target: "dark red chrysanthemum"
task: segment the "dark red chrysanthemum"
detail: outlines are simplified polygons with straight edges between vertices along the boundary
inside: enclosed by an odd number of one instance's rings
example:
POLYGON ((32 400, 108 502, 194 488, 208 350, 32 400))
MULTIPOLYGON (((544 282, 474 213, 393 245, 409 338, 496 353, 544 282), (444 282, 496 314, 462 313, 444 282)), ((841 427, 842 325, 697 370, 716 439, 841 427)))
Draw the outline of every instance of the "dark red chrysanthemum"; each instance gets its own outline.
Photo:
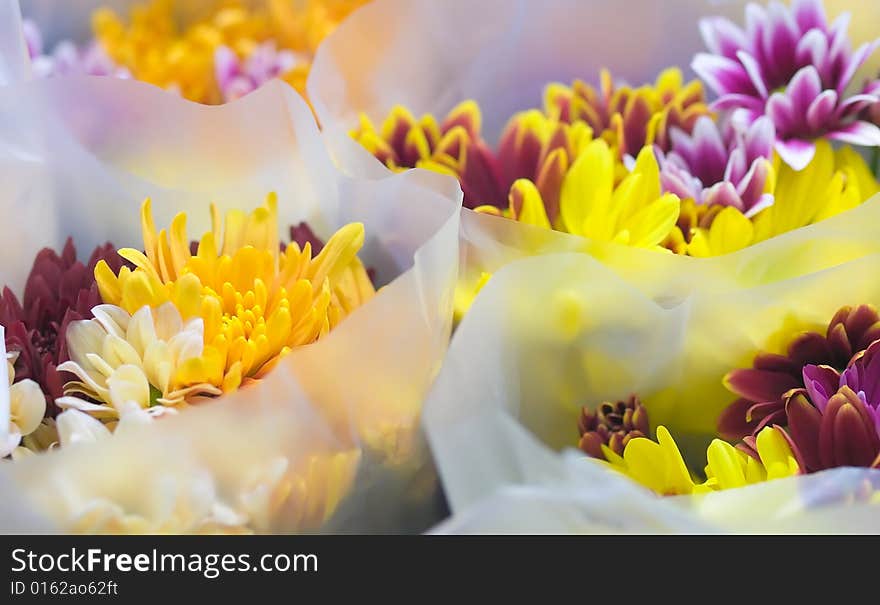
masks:
POLYGON ((579 446, 581 450, 593 458, 606 460, 603 445, 619 455, 623 455, 624 449, 631 439, 648 436, 650 428, 647 412, 636 395, 631 395, 626 401, 604 402, 594 410, 584 407, 578 421, 580 439, 579 446))
POLYGON ((805 388, 803 373, 807 365, 826 366, 842 371, 846 369, 854 355, 868 348, 871 343, 880 338, 880 315, 870 304, 856 307, 843 307, 834 315, 824 335, 817 332, 803 333, 791 343, 785 355, 765 353, 757 355, 751 368, 738 369, 731 372, 724 379, 726 387, 739 397, 724 410, 719 421, 719 432, 726 440, 737 441, 750 434, 755 434, 764 427, 770 425, 787 426, 786 402, 792 390, 805 388))
POLYGON ((104 259, 116 273, 124 263, 110 243, 95 248, 87 264, 78 261, 72 240, 68 239, 60 255, 47 247, 37 254, 25 286, 23 298, 21 302, 7 286, 0 296, 0 322, 6 329, 5 339, 7 351, 19 353, 15 366, 15 380, 31 379, 39 384, 47 399, 47 416, 54 417, 60 411, 54 404, 55 398, 62 396, 64 379, 56 367, 68 359, 65 333, 70 321, 92 318, 91 309, 102 302, 94 276, 95 264, 104 259))

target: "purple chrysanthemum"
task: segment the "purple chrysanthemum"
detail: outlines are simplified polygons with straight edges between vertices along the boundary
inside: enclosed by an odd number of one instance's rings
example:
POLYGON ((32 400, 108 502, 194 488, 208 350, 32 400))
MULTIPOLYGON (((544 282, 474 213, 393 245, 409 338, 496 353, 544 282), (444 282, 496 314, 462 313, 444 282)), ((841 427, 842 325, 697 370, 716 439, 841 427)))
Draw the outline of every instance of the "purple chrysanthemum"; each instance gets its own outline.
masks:
POLYGON ((126 69, 117 66, 98 43, 94 40, 81 49, 69 40, 62 41, 57 44, 51 53, 45 53, 42 36, 37 26, 32 21, 25 21, 23 25, 23 31, 34 73, 38 77, 47 77, 65 75, 78 75, 111 76, 121 78, 131 78, 130 72, 126 69))
POLYGON ((875 341, 863 352, 856 355, 843 372, 824 365, 807 365, 803 371, 804 389, 791 392, 786 403, 791 438, 803 457, 809 472, 842 466, 880 467, 880 341, 875 341))
POLYGON ((710 53, 699 53, 691 66, 719 97, 712 107, 721 110, 734 110, 734 119, 750 123, 765 115, 771 118, 776 129, 776 148, 783 160, 797 170, 804 168, 815 154, 815 139, 823 137, 859 145, 880 146, 880 128, 859 118, 859 114, 869 105, 880 100, 874 95, 861 93, 847 96, 846 91, 858 69, 877 47, 880 40, 867 43, 852 52, 847 33, 849 15, 845 13, 829 25, 820 0, 793 0, 791 7, 773 1, 765 8, 757 4, 749 4, 746 9, 746 25, 744 30, 725 18, 706 19, 700 23, 702 35, 710 53))
POLYGON ((249 94, 270 80, 282 77, 302 62, 292 50, 279 50, 272 41, 259 45, 246 60, 242 61, 232 49, 222 46, 215 51, 215 77, 225 101, 231 101, 249 94))
POLYGON ((766 184, 770 171, 775 130, 769 117, 761 117, 748 126, 738 126, 727 122, 720 126, 708 116, 698 118, 691 136, 677 128, 671 131, 671 151, 666 154, 658 151, 661 169, 661 182, 665 192, 673 193, 684 199, 692 199, 699 204, 711 206, 733 206, 750 218, 773 203, 773 195, 766 192, 766 184))

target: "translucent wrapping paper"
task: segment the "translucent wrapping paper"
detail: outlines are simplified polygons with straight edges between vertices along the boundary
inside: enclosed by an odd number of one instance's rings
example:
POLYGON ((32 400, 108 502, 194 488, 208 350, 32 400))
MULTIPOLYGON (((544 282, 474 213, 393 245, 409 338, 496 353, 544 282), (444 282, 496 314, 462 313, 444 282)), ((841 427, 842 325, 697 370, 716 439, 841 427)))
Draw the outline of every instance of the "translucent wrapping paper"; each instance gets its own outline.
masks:
MULTIPOLYGON (((639 393, 648 408, 652 425, 668 425, 688 458, 698 465, 721 410, 735 398, 721 384, 726 371, 748 365, 759 350, 780 352, 798 329, 822 329, 842 304, 880 303, 880 283, 872 277, 878 261, 880 197, 849 212, 721 258, 697 259, 619 247, 463 211, 461 296, 469 297, 486 274, 494 274, 458 328, 442 371, 426 405, 425 424, 455 518, 437 531, 879 531, 875 491, 880 482, 876 471, 845 469, 695 498, 660 499, 568 448, 576 445, 579 407, 639 393)), ((493 143, 513 112, 540 105, 543 86, 552 81, 596 80, 602 66, 632 85, 652 81, 664 66, 686 66, 702 46, 697 19, 714 14, 742 21, 744 2, 627 2, 624 11, 618 2, 570 0, 495 2, 377 0, 351 17, 323 44, 309 80, 309 96, 324 126, 342 131, 354 127, 361 111, 377 122, 397 103, 416 113, 443 115, 463 99, 474 98, 482 108, 484 136, 493 143)), ((827 2, 831 18, 845 9, 854 12, 850 32, 855 44, 874 37, 879 8, 871 3, 827 2)), ((877 72, 876 54, 864 74, 877 72)))
POLYGON ((20 292, 35 253, 44 246, 60 248, 71 234, 81 254, 110 239, 117 246, 141 247, 139 204, 150 196, 157 225, 168 225, 176 212, 187 211, 189 233, 200 234, 210 229, 210 201, 221 209, 254 209, 272 190, 278 194, 280 228, 306 220, 323 239, 348 222, 363 222, 367 237, 360 259, 375 271, 380 292, 320 342, 291 352, 265 380, 219 400, 189 409, 183 414, 91 444, 77 444, 0 467, 0 529, 7 531, 250 531, 273 532, 328 531, 413 531, 437 521, 436 479, 418 423, 426 389, 438 371, 450 334, 452 294, 457 272, 460 194, 453 180, 419 171, 396 175, 377 167, 350 141, 322 137, 306 104, 287 86, 276 82, 241 101, 220 107, 198 106, 145 84, 108 78, 62 78, 32 82, 11 80, 0 89, 0 220, 4 228, 0 281, 20 292))

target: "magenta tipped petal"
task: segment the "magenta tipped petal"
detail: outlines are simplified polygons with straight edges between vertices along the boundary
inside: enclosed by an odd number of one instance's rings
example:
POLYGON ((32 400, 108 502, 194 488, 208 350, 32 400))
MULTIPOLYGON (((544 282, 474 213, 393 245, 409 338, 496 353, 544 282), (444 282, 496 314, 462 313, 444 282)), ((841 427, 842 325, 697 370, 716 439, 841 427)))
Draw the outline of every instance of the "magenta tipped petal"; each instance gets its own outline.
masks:
POLYGON ((880 127, 870 123, 862 121, 857 121, 841 127, 834 131, 828 133, 828 138, 839 141, 856 145, 869 146, 880 146, 880 127))
POLYGON ((813 159, 816 149, 814 142, 796 139, 792 139, 787 141, 777 140, 776 145, 776 149, 783 161, 797 171, 803 170, 813 159))

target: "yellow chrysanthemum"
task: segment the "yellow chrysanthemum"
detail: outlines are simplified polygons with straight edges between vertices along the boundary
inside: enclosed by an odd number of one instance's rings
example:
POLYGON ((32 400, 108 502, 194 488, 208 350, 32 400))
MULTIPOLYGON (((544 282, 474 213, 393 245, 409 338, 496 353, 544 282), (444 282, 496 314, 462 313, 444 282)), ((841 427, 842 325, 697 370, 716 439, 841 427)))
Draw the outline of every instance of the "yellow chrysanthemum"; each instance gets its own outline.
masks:
POLYGON ((478 106, 473 100, 467 100, 454 107, 440 123, 433 114, 425 114, 417 118, 405 107, 398 105, 392 108, 379 127, 375 126, 368 116, 361 114, 358 127, 349 132, 352 137, 391 169, 397 171, 418 167, 462 178, 470 149, 474 144, 483 145, 480 136, 482 117, 478 106))
POLYGON ((610 466, 626 475, 634 481, 661 495, 687 495, 740 487, 754 483, 796 475, 800 473, 800 468, 787 440, 776 427, 767 427, 757 435, 755 448, 757 457, 751 456, 727 443, 718 439, 713 440, 707 451, 706 481, 701 483, 694 481, 674 439, 664 426, 657 426, 657 442, 641 437, 630 440, 621 456, 603 444, 602 450, 610 466))
POLYGON ((204 350, 200 366, 187 366, 193 373, 181 376, 182 382, 212 384, 225 392, 236 389, 245 379, 262 377, 291 348, 311 343, 323 336, 375 293, 371 282, 357 255, 364 242, 364 227, 356 222, 343 227, 328 241, 322 251, 313 258, 310 243, 302 249, 294 242, 281 251, 278 235, 277 202, 273 194, 264 206, 247 215, 239 210, 227 213, 224 227, 216 208, 212 206, 213 229, 201 238, 196 255, 191 255, 184 212, 176 216, 168 231, 156 232, 148 199, 142 207, 142 225, 145 253, 129 248, 119 252, 137 268, 133 271, 125 267, 116 276, 105 262, 96 265, 95 275, 103 300, 131 312, 147 305, 154 308, 171 301, 186 320, 199 316, 204 322, 204 350))
MULTIPOLYGON (((658 165, 652 149, 647 147, 640 152, 632 171, 615 187, 615 158, 607 144, 601 140, 595 140, 586 146, 582 154, 574 160, 562 183, 559 206, 561 220, 565 231, 600 241, 608 241, 636 247, 651 248, 659 246, 675 226, 679 214, 680 200, 674 194, 661 194, 658 165)), ((522 196, 520 220, 541 226, 550 227, 544 210, 544 203, 535 187, 527 181, 516 182, 511 197, 522 196)))
POLYGON ((707 480, 703 486, 715 490, 731 489, 765 481, 793 476, 800 472, 800 468, 788 442, 778 427, 767 427, 760 431, 755 440, 758 459, 719 439, 713 440, 707 450, 708 464, 706 468, 707 480))

